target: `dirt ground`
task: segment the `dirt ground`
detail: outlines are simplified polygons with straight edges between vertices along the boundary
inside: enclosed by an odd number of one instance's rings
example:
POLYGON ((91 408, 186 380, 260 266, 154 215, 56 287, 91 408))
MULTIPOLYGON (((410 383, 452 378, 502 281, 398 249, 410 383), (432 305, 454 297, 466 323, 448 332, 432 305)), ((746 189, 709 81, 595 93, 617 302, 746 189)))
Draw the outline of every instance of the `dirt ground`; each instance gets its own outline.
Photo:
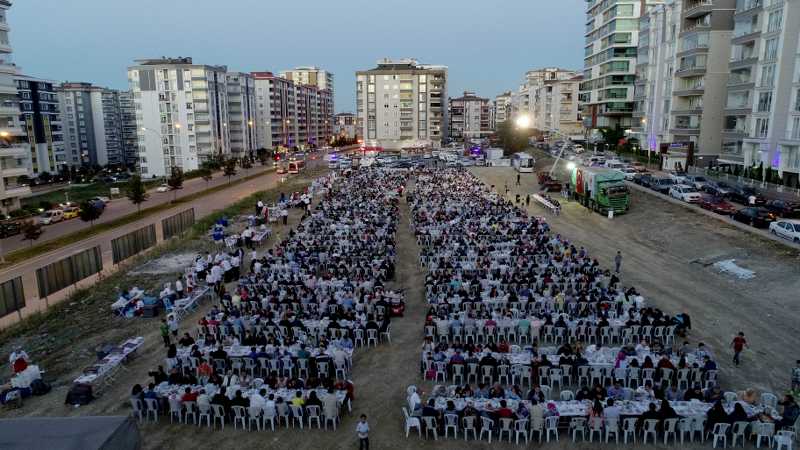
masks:
MULTIPOLYGON (((617 249, 623 253, 622 283, 636 286, 652 304, 672 313, 686 311, 692 316, 694 328, 689 338, 692 344, 703 341, 717 352, 724 389, 740 390, 751 386, 779 393, 787 387, 790 367, 799 356, 800 339, 794 332, 798 314, 796 303, 800 289, 798 254, 783 247, 642 193, 635 193, 631 213, 611 220, 589 212, 577 204, 565 204, 560 217, 546 216, 554 231, 585 247, 608 268, 617 249), (753 348, 744 354, 742 367, 733 368, 728 344, 734 333, 744 330, 753 348), (720 273, 709 264, 721 259, 736 259, 737 264, 756 273, 753 279, 742 281, 720 273)), ((355 353, 352 379, 356 387, 352 416, 345 415, 337 431, 279 429, 275 432, 246 432, 227 425, 224 431, 170 424, 162 417, 159 424, 145 424, 141 426, 145 449, 212 449, 247 448, 350 449, 358 446, 354 430, 358 415, 367 413, 371 428, 370 438, 372 449, 406 449, 421 448, 464 449, 513 448, 507 444, 451 440, 423 441, 414 434, 405 439, 401 409, 407 385, 416 384, 427 392, 433 384, 422 381, 418 371, 424 313, 423 274, 417 262, 418 248, 409 227, 408 207, 403 201, 398 232, 398 272, 392 288, 406 289, 406 316, 393 320, 392 343, 355 353)), ((11 415, 128 415, 127 397, 132 384, 146 381, 146 372, 160 362, 163 355, 156 323, 142 323, 142 334, 146 336, 146 346, 119 379, 118 385, 90 405, 75 409, 62 406, 67 387, 60 387, 46 397, 33 399, 11 415)), ((536 192, 535 174, 523 174, 521 186, 513 186, 517 174, 510 169, 474 168, 476 175, 501 189, 507 181, 514 194, 536 192)), ((553 448, 597 448, 597 444, 573 443, 563 434, 560 443, 547 444, 553 448)), ((539 216, 546 212, 532 204, 528 211, 539 216)), ((197 314, 184 322, 194 324, 197 314)), ((685 448, 708 448, 705 444, 685 448)), ((296 214, 289 224, 296 224, 296 214)))

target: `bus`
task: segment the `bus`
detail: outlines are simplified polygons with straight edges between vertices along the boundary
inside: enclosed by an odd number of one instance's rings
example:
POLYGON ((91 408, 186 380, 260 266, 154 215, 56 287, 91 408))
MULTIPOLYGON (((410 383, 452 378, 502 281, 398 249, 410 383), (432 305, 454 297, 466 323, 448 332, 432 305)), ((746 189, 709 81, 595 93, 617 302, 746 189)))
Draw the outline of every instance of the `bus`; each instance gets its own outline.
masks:
POLYGON ((512 165, 518 173, 532 173, 535 165, 535 161, 533 157, 526 153, 518 152, 520 153, 515 153, 512 157, 512 165))
POLYGON ((304 170, 305 162, 302 160, 297 160, 293 161, 289 161, 288 166, 288 173, 291 174, 298 174, 302 171, 304 170))

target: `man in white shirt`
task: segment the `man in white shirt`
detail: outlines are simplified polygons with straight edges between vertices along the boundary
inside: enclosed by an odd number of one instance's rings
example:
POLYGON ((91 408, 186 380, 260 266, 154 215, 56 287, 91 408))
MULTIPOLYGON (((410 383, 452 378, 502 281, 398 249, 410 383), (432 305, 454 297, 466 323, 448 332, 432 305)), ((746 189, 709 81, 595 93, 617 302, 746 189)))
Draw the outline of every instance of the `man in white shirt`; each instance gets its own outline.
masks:
POLYGON ((261 389, 257 392, 252 394, 249 400, 250 402, 250 407, 257 408, 261 410, 265 407, 266 403, 265 395, 267 390, 261 389))
POLYGON ((276 412, 275 406, 276 408, 276 406, 273 394, 269 394, 269 396, 265 401, 264 407, 263 408, 264 410, 267 414, 268 415, 272 414, 273 416, 276 412))
POLYGON ((604 417, 607 421, 612 419, 619 420, 620 414, 620 407, 616 406, 613 399, 607 399, 607 405, 603 411, 604 417))

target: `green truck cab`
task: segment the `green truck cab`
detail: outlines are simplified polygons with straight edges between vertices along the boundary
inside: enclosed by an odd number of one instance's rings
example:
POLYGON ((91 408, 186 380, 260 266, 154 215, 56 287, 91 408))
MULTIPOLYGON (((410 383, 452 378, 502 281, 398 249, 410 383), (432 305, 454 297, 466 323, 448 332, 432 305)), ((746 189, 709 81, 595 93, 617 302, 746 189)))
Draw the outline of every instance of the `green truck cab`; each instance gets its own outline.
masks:
POLYGON ((623 214, 630 208, 630 193, 625 181, 623 172, 614 169, 595 167, 576 167, 571 170, 570 180, 571 189, 576 199, 586 207, 605 215, 609 210, 613 210, 615 214, 623 214))

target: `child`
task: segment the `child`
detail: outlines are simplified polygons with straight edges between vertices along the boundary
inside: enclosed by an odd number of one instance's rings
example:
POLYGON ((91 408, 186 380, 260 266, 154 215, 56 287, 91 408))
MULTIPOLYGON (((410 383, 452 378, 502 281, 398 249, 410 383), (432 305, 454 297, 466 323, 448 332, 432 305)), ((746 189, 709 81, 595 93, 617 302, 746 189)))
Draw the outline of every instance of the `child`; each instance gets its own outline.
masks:
POLYGON ((369 450, 369 442, 368 438, 369 428, 366 415, 362 414, 356 428, 356 430, 359 440, 359 450, 369 450))

